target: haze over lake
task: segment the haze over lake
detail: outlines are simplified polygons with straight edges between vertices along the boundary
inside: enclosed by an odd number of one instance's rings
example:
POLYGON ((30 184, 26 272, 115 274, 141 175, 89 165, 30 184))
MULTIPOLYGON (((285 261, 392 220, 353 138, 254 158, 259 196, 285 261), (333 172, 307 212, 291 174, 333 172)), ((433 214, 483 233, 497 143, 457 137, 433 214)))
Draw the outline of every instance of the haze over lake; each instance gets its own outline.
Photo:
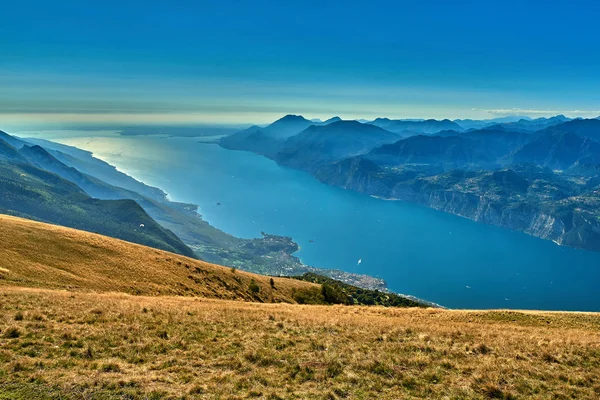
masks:
POLYGON ((391 290, 412 295, 453 308, 512 308, 527 309, 600 310, 600 297, 596 295, 600 280, 600 254, 558 246, 551 242, 403 202, 380 200, 323 184, 306 173, 279 166, 273 161, 252 153, 226 150, 215 144, 206 143, 206 138, 174 138, 150 136, 123 137, 105 131, 98 137, 93 131, 77 134, 54 132, 38 136, 85 149, 145 183, 159 187, 169 193, 172 200, 198 204, 205 220, 224 231, 240 237, 257 237, 261 231, 292 237, 302 248, 297 254, 306 264, 321 268, 335 268, 384 278, 391 290))

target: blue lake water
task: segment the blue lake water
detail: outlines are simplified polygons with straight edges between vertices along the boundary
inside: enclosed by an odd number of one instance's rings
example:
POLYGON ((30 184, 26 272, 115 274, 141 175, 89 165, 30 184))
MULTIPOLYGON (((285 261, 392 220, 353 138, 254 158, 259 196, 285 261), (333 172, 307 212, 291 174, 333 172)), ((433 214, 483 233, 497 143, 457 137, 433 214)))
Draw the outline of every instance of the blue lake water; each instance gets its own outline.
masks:
POLYGON ((600 311, 600 254, 557 246, 553 243, 497 227, 485 225, 409 203, 385 201, 322 184, 308 174, 279 166, 272 161, 251 153, 226 150, 214 144, 199 143, 203 138, 123 137, 109 134, 99 137, 81 137, 58 134, 44 137, 92 151, 99 157, 140 180, 165 190, 173 200, 198 204, 205 220, 219 228, 239 237, 257 237, 261 231, 293 237, 301 247, 298 256, 307 264, 321 268, 335 268, 382 277, 393 291, 414 295, 452 308, 508 308, 600 311))

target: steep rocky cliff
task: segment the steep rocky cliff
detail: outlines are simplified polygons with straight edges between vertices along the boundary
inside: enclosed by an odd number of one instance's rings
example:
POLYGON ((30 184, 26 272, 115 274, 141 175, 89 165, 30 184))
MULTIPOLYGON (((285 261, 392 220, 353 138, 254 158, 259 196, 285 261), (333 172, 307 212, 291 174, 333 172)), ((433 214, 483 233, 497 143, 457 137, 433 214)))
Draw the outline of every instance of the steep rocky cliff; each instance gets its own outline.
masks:
POLYGON ((383 168, 361 158, 352 158, 322 168, 314 175, 324 183, 383 198, 414 202, 434 209, 468 218, 478 222, 495 225, 519 231, 560 244, 578 248, 600 251, 600 206, 596 192, 591 191, 549 171, 540 172, 539 176, 528 176, 529 170, 511 170, 470 172, 452 171, 445 176, 433 175, 405 180, 395 171, 383 168), (555 199, 551 195, 541 196, 537 187, 542 180, 550 180, 543 185, 548 192, 555 192, 556 187, 570 185, 570 193, 579 195, 555 199), (511 178, 504 180, 487 179, 499 172, 511 178))

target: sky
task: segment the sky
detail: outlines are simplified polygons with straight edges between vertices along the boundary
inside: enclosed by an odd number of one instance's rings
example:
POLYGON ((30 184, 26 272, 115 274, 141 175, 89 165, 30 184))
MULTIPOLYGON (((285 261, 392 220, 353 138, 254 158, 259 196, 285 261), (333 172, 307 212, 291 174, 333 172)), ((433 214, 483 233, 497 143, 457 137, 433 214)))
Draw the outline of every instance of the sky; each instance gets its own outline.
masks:
POLYGON ((344 119, 385 117, 398 118, 491 118, 508 115, 547 116, 561 113, 570 116, 597 117, 600 113, 600 61, 598 19, 600 6, 593 1, 399 1, 291 1, 236 0, 204 1, 136 1, 128 0, 95 2, 82 0, 40 1, 20 0, 3 4, 0 34, 0 127, 34 122, 45 124, 226 124, 265 123, 290 113, 325 119, 337 114, 344 119))

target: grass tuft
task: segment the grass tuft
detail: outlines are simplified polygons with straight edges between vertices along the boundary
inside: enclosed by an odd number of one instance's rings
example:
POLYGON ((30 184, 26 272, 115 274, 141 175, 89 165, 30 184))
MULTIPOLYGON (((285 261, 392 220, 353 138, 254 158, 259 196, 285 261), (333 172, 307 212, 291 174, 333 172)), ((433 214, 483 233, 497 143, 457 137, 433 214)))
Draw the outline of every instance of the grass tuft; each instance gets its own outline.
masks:
POLYGON ((8 327, 4 333, 3 337, 9 339, 15 339, 20 337, 21 336, 21 332, 19 328, 15 327, 8 327))

